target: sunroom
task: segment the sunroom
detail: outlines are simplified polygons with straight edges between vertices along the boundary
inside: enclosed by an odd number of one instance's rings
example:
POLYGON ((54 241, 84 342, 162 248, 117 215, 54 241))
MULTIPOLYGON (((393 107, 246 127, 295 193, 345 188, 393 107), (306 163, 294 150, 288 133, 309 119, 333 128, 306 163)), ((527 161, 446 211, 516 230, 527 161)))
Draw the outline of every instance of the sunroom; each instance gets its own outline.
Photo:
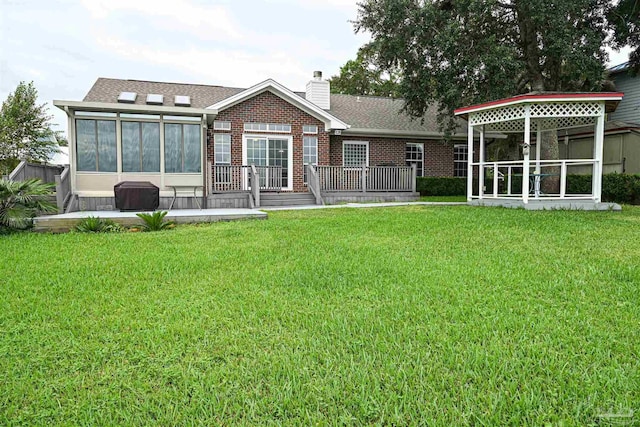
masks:
POLYGON ((468 152, 473 154, 468 156, 467 199, 470 204, 521 207, 528 209, 582 209, 586 210, 620 208, 601 201, 602 186, 604 126, 606 114, 615 110, 624 93, 532 93, 463 108, 455 110, 455 114, 468 120, 468 152), (594 126, 592 155, 579 159, 545 159, 542 155, 543 134, 551 132, 554 138, 569 128, 594 126), (520 147, 521 155, 519 160, 486 160, 486 136, 488 132, 522 135, 520 147), (591 174, 591 189, 587 192, 573 192, 567 180, 573 174, 591 174), (476 144, 475 134, 479 137, 476 144))
POLYGON ((183 202, 197 207, 205 196, 206 144, 206 124, 217 111, 188 107, 189 100, 176 98, 175 103, 183 102, 185 106, 169 106, 146 104, 108 103, 64 101, 54 101, 54 105, 67 113, 70 145, 69 153, 71 189, 78 202, 77 208, 83 210, 99 210, 113 204, 114 186, 123 181, 148 181, 160 188, 161 206, 171 202, 177 191, 188 189, 191 197, 185 198, 183 202))

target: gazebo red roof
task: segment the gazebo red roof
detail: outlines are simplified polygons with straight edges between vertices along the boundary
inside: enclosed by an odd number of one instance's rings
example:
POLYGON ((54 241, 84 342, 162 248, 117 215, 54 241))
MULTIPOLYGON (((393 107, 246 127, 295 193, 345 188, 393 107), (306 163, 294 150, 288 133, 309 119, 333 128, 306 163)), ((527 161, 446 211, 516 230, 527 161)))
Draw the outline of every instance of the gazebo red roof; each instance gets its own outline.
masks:
POLYGON ((607 112, 615 111, 617 105, 625 94, 621 92, 533 92, 507 98, 459 108, 453 111, 455 115, 461 115, 464 117, 469 113, 482 110, 509 105, 539 101, 548 102, 556 101, 560 102, 576 100, 601 100, 608 101, 605 106, 607 112))

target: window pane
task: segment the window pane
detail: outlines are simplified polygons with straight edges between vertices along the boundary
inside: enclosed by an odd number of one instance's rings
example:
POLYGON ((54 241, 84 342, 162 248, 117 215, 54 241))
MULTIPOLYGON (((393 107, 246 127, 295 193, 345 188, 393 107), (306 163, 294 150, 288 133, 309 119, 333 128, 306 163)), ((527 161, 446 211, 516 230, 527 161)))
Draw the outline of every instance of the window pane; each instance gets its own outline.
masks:
POLYGON ((215 164, 223 165, 227 165, 231 164, 231 136, 228 134, 214 134, 214 142, 215 164))
POLYGON ((188 173, 200 172, 201 167, 200 163, 201 155, 201 150, 200 125, 187 125, 183 125, 184 139, 184 168, 183 172, 188 173))
POLYGON ((140 172, 140 127, 138 122, 122 122, 122 168, 123 172, 140 172))
POLYGON ((182 172, 182 124, 165 124, 165 135, 164 133, 165 141, 165 173, 177 173, 182 172))
POLYGON ((142 123, 142 172, 160 172, 160 140, 159 123, 142 123))
POLYGON ((78 171, 96 171, 96 161, 97 157, 95 128, 96 124, 94 120, 76 120, 77 158, 77 167, 78 171))
POLYGON ((344 155, 343 162, 344 166, 351 167, 360 167, 367 164, 367 145, 359 143, 344 143, 344 155))
POLYGON ((98 171, 105 172, 117 172, 117 160, 116 137, 116 122, 100 120, 98 123, 98 171))

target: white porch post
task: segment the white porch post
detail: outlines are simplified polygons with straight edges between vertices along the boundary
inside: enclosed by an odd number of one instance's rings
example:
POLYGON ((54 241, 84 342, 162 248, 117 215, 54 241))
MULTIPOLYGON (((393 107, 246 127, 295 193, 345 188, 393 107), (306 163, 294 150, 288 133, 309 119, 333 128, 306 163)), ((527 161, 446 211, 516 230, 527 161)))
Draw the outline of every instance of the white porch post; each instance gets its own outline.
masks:
POLYGON ((528 203, 529 193, 529 186, 530 164, 530 153, 529 155, 530 147, 530 113, 528 105, 525 110, 524 127, 523 169, 522 196, 523 203, 526 204, 528 203))
POLYGON ((485 156, 484 133, 484 125, 480 126, 479 147, 479 164, 480 162, 479 171, 479 176, 478 189, 479 199, 483 199, 484 195, 484 188, 485 166, 485 156))
POLYGON ((541 131, 538 124, 537 124, 536 129, 536 166, 535 173, 540 175, 541 171, 540 167, 541 145, 541 131))
POLYGON ((473 181, 473 168, 472 164, 473 160, 473 132, 474 128, 471 124, 471 116, 469 117, 468 132, 468 149, 467 154, 468 160, 467 183, 467 202, 472 200, 473 187, 472 189, 473 181))
POLYGON ((593 198, 596 203, 601 202, 602 179, 603 165, 603 150, 604 134, 605 112, 604 104, 602 104, 600 113, 597 117, 596 121, 594 137, 594 153, 593 157, 595 161, 593 167, 592 186, 593 198))

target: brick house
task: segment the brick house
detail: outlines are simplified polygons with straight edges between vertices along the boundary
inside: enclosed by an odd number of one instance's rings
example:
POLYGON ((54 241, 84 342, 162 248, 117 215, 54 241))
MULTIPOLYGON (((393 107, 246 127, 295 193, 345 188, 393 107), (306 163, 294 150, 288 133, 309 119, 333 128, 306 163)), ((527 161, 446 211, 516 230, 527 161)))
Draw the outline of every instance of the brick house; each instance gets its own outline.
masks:
POLYGON ((348 200, 412 200, 416 198, 415 176, 465 176, 467 172, 466 128, 463 123, 454 136, 454 144, 446 144, 438 128, 435 111, 430 111, 421 119, 413 119, 401 112, 403 100, 380 97, 331 94, 329 82, 323 80, 320 71, 306 85, 306 93, 294 92, 270 79, 246 89, 217 86, 99 78, 82 101, 54 101, 54 105, 66 111, 69 121, 70 159, 70 186, 74 197, 68 209, 95 209, 113 205, 113 186, 122 181, 150 181, 161 189, 161 208, 178 199, 177 207, 194 207, 203 203, 208 207, 244 207, 274 204, 330 203, 348 200))

